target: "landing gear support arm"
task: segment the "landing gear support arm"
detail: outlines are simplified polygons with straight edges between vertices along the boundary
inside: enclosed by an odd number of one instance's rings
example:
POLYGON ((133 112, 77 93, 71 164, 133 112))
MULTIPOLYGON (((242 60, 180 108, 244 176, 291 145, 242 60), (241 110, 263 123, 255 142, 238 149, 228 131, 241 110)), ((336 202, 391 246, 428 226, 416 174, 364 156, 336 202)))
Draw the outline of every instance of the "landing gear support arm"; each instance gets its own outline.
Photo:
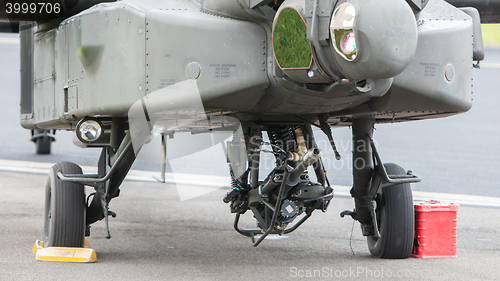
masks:
POLYGON ((125 178, 132 165, 136 158, 132 143, 133 142, 129 132, 125 133, 123 120, 119 118, 113 118, 111 144, 103 148, 98 163, 98 174, 84 174, 80 175, 66 174, 59 170, 57 176, 61 181, 77 183, 94 187, 96 191, 91 203, 87 206, 86 217, 87 231, 90 224, 104 218, 106 220, 107 234, 108 239, 111 237, 109 232, 108 221, 108 215, 115 217, 115 213, 108 210, 109 203, 112 198, 118 197, 119 193, 119 187, 125 178))
POLYGON ((356 215, 356 219, 362 224, 372 224, 372 216, 369 205, 366 201, 367 196, 371 186, 374 171, 373 152, 371 145, 371 141, 373 137, 374 123, 374 119, 365 118, 353 119, 352 125, 353 149, 353 187, 351 190, 351 194, 355 201, 356 215))
POLYGON ((360 222, 363 235, 367 237, 368 246, 371 253, 376 256, 384 258, 405 258, 409 256, 412 248, 414 219, 413 214, 413 202, 410 183, 420 182, 420 178, 405 170, 399 166, 391 163, 383 164, 373 140, 374 119, 362 118, 353 120, 352 124, 353 140, 353 186, 351 194, 355 201, 355 210, 342 212, 341 217, 348 215, 360 222))

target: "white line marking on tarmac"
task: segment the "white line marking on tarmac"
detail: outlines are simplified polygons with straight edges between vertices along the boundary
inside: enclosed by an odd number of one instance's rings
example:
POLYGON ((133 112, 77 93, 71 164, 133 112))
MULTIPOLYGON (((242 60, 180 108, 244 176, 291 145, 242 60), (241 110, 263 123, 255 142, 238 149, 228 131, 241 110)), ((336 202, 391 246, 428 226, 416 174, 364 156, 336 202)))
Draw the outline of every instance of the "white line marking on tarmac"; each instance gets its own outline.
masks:
MULTIPOLYGON (((431 200, 435 200, 473 206, 490 207, 500 207, 500 197, 494 197, 458 194, 441 193, 433 192, 413 191, 413 197, 415 202, 431 200)), ((230 185, 230 177, 194 174, 166 173, 166 183, 174 184, 173 183, 197 186, 216 186, 221 187, 230 185)), ((53 163, 10 160, 6 160, 0 159, 0 171, 19 172, 25 173, 48 174, 50 168, 54 165, 53 163)), ((151 171, 131 170, 125 180, 152 182, 157 182, 152 175, 158 176, 158 172, 151 171)), ((336 197, 351 197, 350 192, 351 186, 332 185, 336 197)), ((96 173, 96 167, 82 166, 84 173, 96 173)))
MULTIPOLYGON (((228 186, 230 183, 230 178, 222 176, 185 174, 181 173, 166 173, 166 183, 173 183, 202 186, 219 186, 217 187, 228 186)), ((48 174, 49 170, 55 163, 10 160, 0 159, 0 171, 22 172, 40 174, 48 174)), ((158 182, 153 176, 158 176, 159 172, 152 171, 130 170, 125 180, 153 182, 158 182)), ((97 168, 89 166, 81 166, 84 173, 94 174, 97 173, 97 168)))
MULTIPOLYGON (((500 197, 495 197, 481 196, 460 194, 440 193, 435 192, 413 191, 413 198, 416 203, 418 202, 433 200, 441 201, 451 203, 455 203, 459 204, 476 206, 489 207, 500 207, 500 197)), ((351 197, 350 192, 351 187, 347 186, 333 186, 335 196, 340 197, 351 197)))
POLYGON ((500 68, 500 63, 481 63, 478 65, 482 68, 500 68))

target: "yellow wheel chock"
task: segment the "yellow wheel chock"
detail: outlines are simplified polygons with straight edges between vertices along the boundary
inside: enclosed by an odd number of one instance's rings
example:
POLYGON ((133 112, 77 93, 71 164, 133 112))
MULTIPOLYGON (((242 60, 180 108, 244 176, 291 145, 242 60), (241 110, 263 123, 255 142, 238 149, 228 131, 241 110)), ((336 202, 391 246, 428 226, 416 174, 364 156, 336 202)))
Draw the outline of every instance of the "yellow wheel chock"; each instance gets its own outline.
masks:
POLYGON ((36 256, 36 260, 43 261, 75 262, 96 262, 96 254, 94 250, 90 248, 90 246, 87 240, 85 240, 84 248, 74 247, 51 247, 43 248, 43 242, 38 240, 34 244, 32 251, 36 256))

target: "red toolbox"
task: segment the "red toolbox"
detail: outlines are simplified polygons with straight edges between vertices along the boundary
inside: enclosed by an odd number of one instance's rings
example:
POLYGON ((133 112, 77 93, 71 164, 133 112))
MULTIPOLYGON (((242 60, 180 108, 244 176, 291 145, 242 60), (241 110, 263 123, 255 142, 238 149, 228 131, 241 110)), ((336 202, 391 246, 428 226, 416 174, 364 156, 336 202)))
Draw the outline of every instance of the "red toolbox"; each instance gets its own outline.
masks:
POLYGON ((457 234, 457 214, 460 205, 452 203, 442 203, 434 200, 424 202, 414 206, 415 214, 415 241, 412 253, 412 257, 423 258, 456 258, 457 234))

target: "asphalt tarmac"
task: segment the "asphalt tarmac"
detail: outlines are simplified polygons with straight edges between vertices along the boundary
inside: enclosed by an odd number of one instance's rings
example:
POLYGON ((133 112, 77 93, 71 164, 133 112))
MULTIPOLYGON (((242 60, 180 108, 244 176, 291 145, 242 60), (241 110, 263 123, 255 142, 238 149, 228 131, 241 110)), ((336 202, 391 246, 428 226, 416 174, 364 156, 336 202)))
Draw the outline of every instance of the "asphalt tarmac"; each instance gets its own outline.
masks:
MULTIPOLYGON (((410 258, 402 260, 390 260, 375 258, 369 254, 365 238, 361 236, 360 226, 349 218, 340 219, 339 212, 353 208, 353 200, 346 198, 335 198, 326 213, 317 212, 295 232, 285 236, 272 236, 255 249, 249 239, 232 230, 234 215, 230 214, 228 206, 221 201, 226 190, 218 190, 205 196, 186 201, 180 201, 176 188, 172 185, 149 182, 127 181, 123 184, 120 197, 111 202, 110 209, 117 213, 117 217, 110 220, 112 239, 105 239, 105 228, 102 222, 94 224, 89 242, 97 254, 97 262, 92 264, 79 264, 36 261, 31 249, 35 241, 42 238, 43 228, 43 199, 46 176, 27 173, 0 172, 0 184, 2 192, 0 199, 0 280, 240 280, 319 280, 356 279, 375 280, 379 279, 410 280, 498 280, 498 261, 500 257, 499 222, 500 209, 462 206, 458 214, 458 235, 457 259, 426 259, 410 258)), ((247 228, 256 226, 252 218, 247 216, 243 222, 247 228)))

